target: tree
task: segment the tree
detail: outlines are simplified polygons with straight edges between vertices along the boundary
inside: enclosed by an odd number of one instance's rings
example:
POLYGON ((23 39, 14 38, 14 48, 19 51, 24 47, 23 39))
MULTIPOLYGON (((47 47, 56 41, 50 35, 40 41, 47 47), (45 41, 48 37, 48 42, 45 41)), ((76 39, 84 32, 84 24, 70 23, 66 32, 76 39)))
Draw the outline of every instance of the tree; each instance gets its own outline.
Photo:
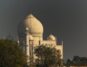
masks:
POLYGON ((26 63, 26 56, 20 48, 17 43, 17 42, 9 40, 6 40, 0 39, 0 67, 23 67, 26 63))
POLYGON ((35 59, 38 61, 38 64, 40 67, 46 67, 55 66, 61 61, 60 58, 61 55, 57 53, 59 52, 54 48, 50 47, 48 47, 43 45, 39 45, 41 46, 37 46, 35 49, 35 53, 34 51, 35 55, 39 58, 35 59), (42 66, 40 66, 40 65, 41 65, 42 66))
POLYGON ((72 60, 72 61, 75 65, 82 66, 80 65, 85 66, 87 65, 87 57, 84 57, 74 56, 72 60))
POLYGON ((78 56, 73 56, 72 63, 75 65, 80 65, 81 64, 80 61, 80 57, 78 56))
POLYGON ((85 57, 73 56, 74 57, 70 60, 68 59, 66 63, 67 67, 72 66, 87 66, 87 57, 85 57))
POLYGON ((69 58, 66 63, 66 66, 69 67, 71 67, 69 66, 73 63, 72 62, 69 58))

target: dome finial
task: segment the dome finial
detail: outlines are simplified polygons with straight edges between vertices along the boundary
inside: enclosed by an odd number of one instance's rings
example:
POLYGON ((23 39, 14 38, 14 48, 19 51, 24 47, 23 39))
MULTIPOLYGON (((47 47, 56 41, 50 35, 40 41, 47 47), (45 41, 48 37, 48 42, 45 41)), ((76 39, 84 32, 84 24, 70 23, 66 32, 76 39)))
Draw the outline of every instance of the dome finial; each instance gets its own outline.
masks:
POLYGON ((30 18, 34 17, 34 16, 32 13, 27 16, 30 18))

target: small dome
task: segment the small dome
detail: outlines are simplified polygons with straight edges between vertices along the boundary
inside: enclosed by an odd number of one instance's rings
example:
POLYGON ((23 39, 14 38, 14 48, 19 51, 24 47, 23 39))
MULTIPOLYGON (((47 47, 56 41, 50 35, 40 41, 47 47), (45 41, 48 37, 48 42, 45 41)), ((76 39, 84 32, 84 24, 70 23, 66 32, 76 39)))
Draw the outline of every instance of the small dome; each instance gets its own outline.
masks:
POLYGON ((33 35, 37 36, 41 36, 43 33, 43 26, 39 20, 31 14, 28 16, 27 17, 25 20, 25 26, 29 29, 29 33, 31 33, 33 35))
POLYGON ((51 34, 52 35, 48 35, 50 36, 46 39, 51 40, 56 40, 55 36, 51 34))
POLYGON ((31 35, 29 35, 29 40, 33 40, 33 36, 31 35))

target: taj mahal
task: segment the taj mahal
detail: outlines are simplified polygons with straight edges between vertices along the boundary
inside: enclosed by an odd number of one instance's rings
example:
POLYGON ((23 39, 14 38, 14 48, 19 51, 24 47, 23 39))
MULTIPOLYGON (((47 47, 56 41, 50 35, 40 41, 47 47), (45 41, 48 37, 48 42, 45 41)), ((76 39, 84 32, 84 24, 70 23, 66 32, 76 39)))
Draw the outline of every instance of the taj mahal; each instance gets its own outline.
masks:
POLYGON ((63 40, 61 44, 58 43, 57 41, 58 41, 56 37, 54 35, 50 34, 47 38, 47 39, 44 40, 43 38, 44 28, 42 24, 33 14, 29 14, 24 20, 24 22, 19 24, 18 27, 18 43, 21 49, 23 49, 23 50, 28 57, 27 58, 27 62, 29 63, 30 62, 32 57, 34 57, 34 59, 37 58, 34 54, 33 52, 34 48, 35 47, 41 45, 45 45, 49 47, 50 46, 56 48, 58 50, 60 50, 61 58, 62 60, 63 58, 63 40))

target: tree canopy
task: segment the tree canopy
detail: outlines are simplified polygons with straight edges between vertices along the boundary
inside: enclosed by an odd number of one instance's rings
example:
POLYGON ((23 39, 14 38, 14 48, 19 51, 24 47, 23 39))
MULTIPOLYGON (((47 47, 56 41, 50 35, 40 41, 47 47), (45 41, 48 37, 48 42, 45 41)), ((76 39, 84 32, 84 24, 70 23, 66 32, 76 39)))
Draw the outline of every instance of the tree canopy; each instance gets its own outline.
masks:
POLYGON ((59 52, 58 54, 58 52, 55 48, 49 47, 43 45, 37 46, 35 49, 35 53, 38 58, 36 59, 38 63, 36 64, 43 65, 39 67, 46 67, 55 66, 57 64, 62 64, 60 63, 61 59, 60 61, 60 56, 61 56, 59 52))
POLYGON ((73 57, 70 61, 70 59, 67 60, 66 65, 69 66, 87 66, 87 57, 85 57, 73 56, 73 57))
POLYGON ((17 42, 11 40, 7 40, 6 38, 6 40, 0 39, 0 67, 23 67, 26 63, 26 56, 20 48, 17 43, 17 42))

